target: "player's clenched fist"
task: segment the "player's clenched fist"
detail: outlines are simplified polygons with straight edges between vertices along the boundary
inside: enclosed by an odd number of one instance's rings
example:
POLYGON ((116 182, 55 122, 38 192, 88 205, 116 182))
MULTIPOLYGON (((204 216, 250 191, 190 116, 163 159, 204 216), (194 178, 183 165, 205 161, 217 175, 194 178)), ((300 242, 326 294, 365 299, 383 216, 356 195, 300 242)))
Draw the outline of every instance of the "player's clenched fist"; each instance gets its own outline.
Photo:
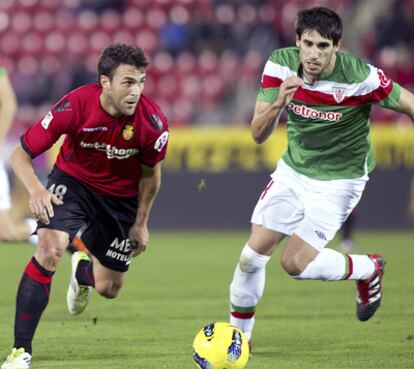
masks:
POLYGON ((289 77, 281 84, 279 93, 275 103, 278 107, 285 108, 289 102, 292 98, 294 94, 297 90, 303 83, 302 79, 296 76, 293 76, 289 77))

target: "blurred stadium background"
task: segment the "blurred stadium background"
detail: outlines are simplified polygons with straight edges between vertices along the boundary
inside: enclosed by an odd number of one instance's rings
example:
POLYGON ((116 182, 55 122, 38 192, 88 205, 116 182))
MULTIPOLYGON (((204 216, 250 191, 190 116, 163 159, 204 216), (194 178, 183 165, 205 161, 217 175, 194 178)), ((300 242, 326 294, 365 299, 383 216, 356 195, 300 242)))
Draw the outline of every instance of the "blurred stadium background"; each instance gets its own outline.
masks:
MULTIPOLYGON (((19 109, 13 129, 3 152, 7 155, 25 129, 47 112, 56 100, 72 89, 95 81, 95 68, 100 51, 110 42, 118 41, 139 45, 150 56, 151 63, 144 93, 159 103, 169 119, 172 134, 164 174, 163 186, 153 212, 152 225, 156 228, 192 229, 246 228, 255 202, 286 143, 284 128, 265 145, 258 147, 250 139, 248 129, 263 66, 273 49, 291 45, 294 41, 293 19, 300 8, 323 4, 334 9, 343 16, 345 29, 342 49, 357 54, 374 65, 381 66, 389 76, 414 92, 414 0, 333 0, 329 1, 277 0, 0 0, 0 56, 9 73, 18 97, 19 109)), ((414 131, 408 118, 383 109, 373 109, 373 138, 378 164, 359 207, 357 225, 362 228, 412 228, 414 221, 414 131)), ((51 159, 46 155, 37 160, 40 174, 46 176, 51 159)), ((24 212, 24 200, 16 183, 15 207, 24 212)))

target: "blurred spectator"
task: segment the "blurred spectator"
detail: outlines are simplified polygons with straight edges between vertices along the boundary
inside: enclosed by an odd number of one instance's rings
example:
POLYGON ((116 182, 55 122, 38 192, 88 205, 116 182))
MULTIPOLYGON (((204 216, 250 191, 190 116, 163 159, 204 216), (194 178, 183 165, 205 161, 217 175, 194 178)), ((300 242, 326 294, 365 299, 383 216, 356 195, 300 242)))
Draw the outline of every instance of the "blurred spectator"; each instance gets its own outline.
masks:
MULTIPOLYGON (((348 28, 355 31, 343 41, 343 49, 356 50, 374 64, 384 65, 384 69, 398 82, 414 86, 413 50, 414 42, 414 2, 410 0, 384 0, 373 8, 369 1, 341 0, 98 0, 31 1, 11 0, 0 3, 0 52, 9 71, 20 103, 41 114, 40 107, 47 108, 53 100, 63 92, 93 81, 99 51, 107 42, 115 41, 139 44, 153 60, 148 70, 153 84, 146 89, 148 95, 162 95, 161 105, 168 114, 171 125, 204 124, 243 124, 249 120, 253 107, 249 106, 252 94, 256 94, 260 82, 257 76, 265 61, 256 55, 268 55, 272 50, 293 43, 294 34, 291 24, 298 9, 319 4, 331 7, 343 15, 348 28)), ((40 116, 31 116, 29 120, 21 119, 29 114, 19 114, 16 129, 21 130, 40 116)), ((388 120, 390 113, 379 109, 372 117, 376 120, 388 120)))
POLYGON ((414 2, 411 0, 395 0, 390 3, 386 12, 376 20, 374 29, 375 39, 375 45, 376 49, 380 49, 386 46, 394 46, 397 39, 399 43, 404 43, 408 46, 414 46, 414 2))

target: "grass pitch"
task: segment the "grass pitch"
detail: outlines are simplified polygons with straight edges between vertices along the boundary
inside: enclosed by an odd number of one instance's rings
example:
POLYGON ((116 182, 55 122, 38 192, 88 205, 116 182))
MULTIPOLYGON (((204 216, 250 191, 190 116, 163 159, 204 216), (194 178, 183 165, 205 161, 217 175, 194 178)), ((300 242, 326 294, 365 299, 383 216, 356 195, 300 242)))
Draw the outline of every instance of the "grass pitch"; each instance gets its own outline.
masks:
MULTIPOLYGON (((50 303, 37 330, 33 347, 32 369, 195 369, 191 355, 191 345, 196 332, 208 322, 228 320, 228 289, 239 253, 248 236, 247 232, 177 233, 162 233, 153 231, 148 251, 132 263, 125 286, 116 300, 106 300, 94 293, 87 309, 81 316, 72 317, 66 310, 65 295, 70 273, 70 257, 65 255, 54 278, 50 303)), ((246 369, 414 369, 414 298, 413 287, 414 233, 365 233, 359 232, 356 239, 358 246, 354 253, 379 252, 387 260, 382 307, 370 321, 361 324, 355 317, 355 282, 296 281, 286 275, 279 265, 279 249, 267 266, 267 282, 264 296, 257 309, 257 320, 253 340, 255 349, 246 369)), ((15 293, 21 274, 34 249, 26 244, 0 244, 0 357, 2 362, 9 352, 12 341, 15 293)))

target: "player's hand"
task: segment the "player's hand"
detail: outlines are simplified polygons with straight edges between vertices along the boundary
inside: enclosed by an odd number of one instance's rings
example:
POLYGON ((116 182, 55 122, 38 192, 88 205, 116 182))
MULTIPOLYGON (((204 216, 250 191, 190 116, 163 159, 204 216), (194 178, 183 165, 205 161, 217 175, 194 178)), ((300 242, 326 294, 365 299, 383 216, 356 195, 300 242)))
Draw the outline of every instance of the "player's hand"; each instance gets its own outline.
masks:
POLYGON ((50 192, 44 187, 39 187, 39 188, 30 193, 30 197, 29 202, 30 209, 35 219, 45 224, 49 224, 51 219, 54 215, 53 204, 58 205, 62 205, 63 201, 50 192))
POLYGON ((145 251, 146 249, 149 238, 149 234, 148 229, 146 224, 144 225, 137 224, 135 223, 131 228, 129 232, 129 238, 131 245, 131 256, 134 257, 145 251))
POLYGON ((275 102, 276 105, 282 108, 285 108, 288 104, 289 102, 292 98, 294 94, 301 85, 303 85, 303 80, 300 78, 296 76, 292 76, 288 78, 281 84, 278 96, 275 102))

